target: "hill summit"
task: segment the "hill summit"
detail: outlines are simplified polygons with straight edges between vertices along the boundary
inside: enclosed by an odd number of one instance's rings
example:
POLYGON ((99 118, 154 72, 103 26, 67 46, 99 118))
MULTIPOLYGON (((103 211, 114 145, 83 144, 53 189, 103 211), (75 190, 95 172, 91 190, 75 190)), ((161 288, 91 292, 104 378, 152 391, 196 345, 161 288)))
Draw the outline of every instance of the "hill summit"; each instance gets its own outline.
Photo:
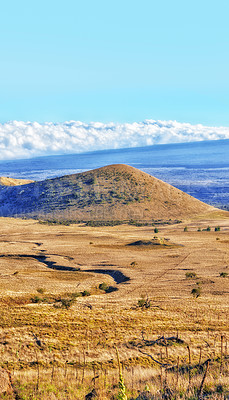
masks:
POLYGON ((0 216, 14 216, 48 219, 94 221, 125 220, 148 221, 154 219, 160 219, 165 220, 189 217, 203 213, 214 208, 202 202, 166 183, 135 168, 126 165, 119 164, 108 166, 85 172, 37 182, 33 182, 22 186, 0 186, 0 216))

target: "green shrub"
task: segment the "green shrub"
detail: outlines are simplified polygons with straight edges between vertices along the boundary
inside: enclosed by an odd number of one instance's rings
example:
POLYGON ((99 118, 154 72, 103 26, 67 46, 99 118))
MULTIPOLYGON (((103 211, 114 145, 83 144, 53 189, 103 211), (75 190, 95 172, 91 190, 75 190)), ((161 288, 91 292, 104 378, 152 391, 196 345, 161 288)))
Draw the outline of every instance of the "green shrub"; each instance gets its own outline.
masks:
POLYGON ((194 295, 192 296, 196 298, 200 297, 201 293, 201 288, 202 287, 198 286, 194 288, 193 288, 191 292, 191 294, 194 295))
POLYGON ((138 300, 138 307, 143 309, 147 309, 151 307, 151 302, 148 297, 142 296, 141 299, 138 300))
POLYGON ((220 226, 216 226, 218 227, 215 227, 215 232, 221 231, 220 230, 220 226))
POLYGON ((219 274, 221 275, 219 276, 224 278, 228 276, 228 273, 226 272, 222 272, 219 274))
POLYGON ((131 262, 130 265, 131 267, 135 267, 138 266, 137 262, 135 261, 131 262))
POLYGON ((76 299, 77 298, 82 296, 82 292, 72 292, 74 293, 70 293, 68 294, 70 298, 76 299))
POLYGON ((40 297, 36 296, 35 296, 31 298, 32 303, 38 303, 42 302, 42 299, 40 297))
POLYGON ((83 297, 88 296, 92 295, 91 294, 89 291, 85 290, 82 292, 81 293, 83 297))
POLYGON ((187 279, 190 279, 197 278, 197 274, 194 272, 186 272, 185 276, 186 276, 187 279))
POLYGON ((44 288, 37 288, 37 292, 41 294, 44 294, 45 290, 44 288))
POLYGON ((215 389, 216 391, 216 393, 220 393, 223 394, 224 392, 227 393, 227 386, 223 384, 218 384, 215 389))
POLYGON ((159 232, 157 227, 156 229, 155 227, 154 232, 154 233, 158 233, 159 232))
POLYGON ((99 289, 104 291, 108 291, 109 289, 109 285, 108 285, 104 282, 100 284, 99 285, 99 289))
POLYGON ((54 304, 56 307, 59 302, 61 308, 69 309, 75 301, 75 299, 71 298, 61 298, 57 299, 55 304, 54 304))
POLYGON ((209 231, 207 232, 211 231, 211 227, 209 225, 208 227, 203 229, 203 231, 209 231))
POLYGON ((188 231, 188 227, 186 225, 184 228, 184 232, 187 232, 188 231))
POLYGON ((92 185, 97 183, 96 180, 96 179, 93 175, 92 177, 85 181, 84 183, 87 185, 92 185))

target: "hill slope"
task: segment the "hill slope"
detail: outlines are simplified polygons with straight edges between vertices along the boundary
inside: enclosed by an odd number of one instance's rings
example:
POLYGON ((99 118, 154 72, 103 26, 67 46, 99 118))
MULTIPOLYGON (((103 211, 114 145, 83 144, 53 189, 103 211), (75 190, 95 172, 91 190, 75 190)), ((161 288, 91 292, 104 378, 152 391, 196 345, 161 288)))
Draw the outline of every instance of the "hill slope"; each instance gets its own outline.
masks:
POLYGON ((60 177, 39 182, 35 182, 21 186, 0 186, 0 216, 23 216, 47 219, 53 218, 62 220, 66 219, 77 220, 128 220, 133 219, 139 221, 154 219, 172 219, 188 217, 207 212, 213 208, 185 193, 135 168, 125 165, 117 164, 82 173, 60 177))
POLYGON ((17 186, 26 184, 34 182, 31 180, 21 179, 17 179, 5 177, 0 177, 0 185, 3 186, 17 186))

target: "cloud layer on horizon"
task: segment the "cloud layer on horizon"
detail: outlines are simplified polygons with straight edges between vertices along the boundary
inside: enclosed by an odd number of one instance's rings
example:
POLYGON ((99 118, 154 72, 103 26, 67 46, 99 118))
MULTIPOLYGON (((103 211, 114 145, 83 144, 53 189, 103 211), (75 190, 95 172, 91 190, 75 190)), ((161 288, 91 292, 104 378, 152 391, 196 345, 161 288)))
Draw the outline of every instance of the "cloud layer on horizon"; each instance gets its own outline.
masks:
POLYGON ((72 121, 61 123, 55 123, 49 122, 41 124, 37 122, 30 122, 14 121, 0 124, 0 160, 24 158, 28 158, 47 155, 78 153, 101 150, 144 146, 157 144, 176 143, 207 140, 229 139, 229 127, 208 127, 201 125, 192 125, 188 123, 180 123, 176 121, 163 121, 147 120, 143 122, 125 123, 109 123, 93 122, 88 124, 78 121, 72 121))

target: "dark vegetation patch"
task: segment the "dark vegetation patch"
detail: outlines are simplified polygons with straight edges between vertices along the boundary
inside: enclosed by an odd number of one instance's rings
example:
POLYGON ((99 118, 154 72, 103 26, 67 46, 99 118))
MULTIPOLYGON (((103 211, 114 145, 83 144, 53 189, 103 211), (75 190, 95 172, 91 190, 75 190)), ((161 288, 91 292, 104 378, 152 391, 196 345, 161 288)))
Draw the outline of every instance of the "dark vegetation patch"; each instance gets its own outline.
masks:
POLYGON ((224 278, 228 277, 228 273, 226 272, 221 272, 220 275, 220 277, 224 278))
POLYGON ((202 292, 202 288, 198 285, 196 287, 191 290, 191 295, 192 293, 193 297, 197 298, 201 296, 202 292))
POLYGON ((126 224, 140 227, 142 226, 146 226, 165 225, 169 225, 181 223, 183 221, 177 220, 157 220, 141 221, 131 220, 112 220, 96 221, 92 220, 88 221, 79 221, 87 226, 97 227, 102 226, 114 226, 126 224))
POLYGON ((186 279, 197 279, 197 274, 195 272, 191 271, 190 272, 186 272, 185 275, 186 279))
POLYGON ((153 241, 149 241, 140 240, 127 244, 127 246, 149 246, 160 245, 160 243, 154 243, 153 241))
POLYGON ((50 225, 60 225, 69 226, 73 224, 83 224, 86 226, 94 227, 109 226, 114 226, 123 225, 125 224, 139 227, 144 226, 166 225, 170 225, 182 223, 182 221, 178 220, 151 220, 147 221, 125 220, 89 220, 89 221, 74 219, 69 219, 67 220, 55 218, 51 218, 46 219, 39 219, 39 224, 50 225))
POLYGON ((105 292, 106 293, 110 293, 118 290, 117 288, 109 285, 104 282, 100 284, 99 283, 99 288, 100 290, 105 292))
POLYGON ((85 291, 70 293, 65 293, 61 295, 47 294, 46 294, 42 296, 40 292, 39 295, 35 295, 30 298, 30 301, 35 304, 45 303, 48 304, 52 305, 56 308, 63 308, 67 309, 69 308, 76 302, 77 298, 81 297, 90 296, 91 294, 92 293, 87 290, 83 290, 85 291))
POLYGON ((170 242, 171 241, 167 238, 163 238, 155 237, 151 240, 138 240, 127 244, 127 246, 140 247, 153 247, 157 246, 166 247, 171 247, 178 246, 174 244, 170 242))

